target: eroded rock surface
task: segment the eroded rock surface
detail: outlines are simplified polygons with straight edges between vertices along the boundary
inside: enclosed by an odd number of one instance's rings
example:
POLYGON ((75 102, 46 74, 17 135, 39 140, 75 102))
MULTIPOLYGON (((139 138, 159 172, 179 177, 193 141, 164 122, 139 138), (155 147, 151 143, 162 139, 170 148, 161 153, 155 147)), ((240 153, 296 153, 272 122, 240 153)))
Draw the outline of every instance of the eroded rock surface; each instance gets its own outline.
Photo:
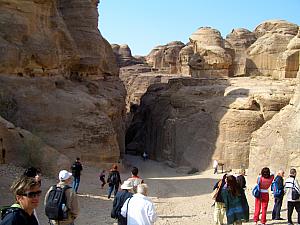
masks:
POLYGON ((251 136, 252 132, 258 129, 283 107, 287 105, 293 93, 293 87, 289 81, 283 82, 245 78, 227 79, 204 79, 179 78, 170 80, 168 84, 155 84, 150 86, 147 92, 142 98, 141 105, 134 116, 133 121, 127 132, 126 143, 129 149, 135 148, 139 152, 146 151, 150 153, 150 157, 160 160, 168 161, 178 166, 188 166, 202 170, 210 166, 211 159, 215 158, 224 163, 226 169, 248 167, 251 136))
MULTIPOLYGON (((57 154, 58 159, 62 156, 73 161, 76 156, 81 157, 84 163, 100 165, 104 163, 114 163, 119 160, 120 152, 124 152, 124 143, 125 89, 118 76, 119 70, 111 46, 101 35, 98 29, 98 23, 97 0, 73 0, 13 1, 1 0, 0 15, 0 99, 6 103, 0 107, 0 115, 17 127, 21 127, 36 138, 46 147, 35 149, 41 154, 37 154, 42 163, 48 153, 53 157, 57 154)), ((14 158, 9 154, 15 154, 17 147, 10 151, 10 146, 5 143, 12 143, 13 135, 6 137, 4 144, 6 149, 8 162, 14 158)), ((29 150, 24 152, 24 159, 32 160, 33 156, 29 150)), ((3 128, 0 137, 10 131, 3 128)))

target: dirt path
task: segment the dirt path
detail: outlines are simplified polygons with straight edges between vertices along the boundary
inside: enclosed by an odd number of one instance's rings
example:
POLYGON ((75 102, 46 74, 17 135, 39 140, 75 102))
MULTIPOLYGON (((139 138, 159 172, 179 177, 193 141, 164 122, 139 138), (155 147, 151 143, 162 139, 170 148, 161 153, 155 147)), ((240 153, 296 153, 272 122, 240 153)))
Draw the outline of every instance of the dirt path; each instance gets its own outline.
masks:
MULTIPOLYGON (((213 224, 213 209, 211 206, 213 203, 210 196, 213 185, 223 174, 213 175, 212 169, 207 171, 193 175, 186 175, 173 168, 168 167, 164 164, 149 160, 145 162, 138 157, 130 156, 126 156, 125 163, 127 165, 137 166, 140 170, 140 175, 149 186, 150 193, 149 194, 155 205, 159 218, 155 224, 158 225, 208 225, 213 224)), ((99 170, 95 168, 85 166, 82 176, 79 191, 80 216, 76 220, 76 225, 100 225, 113 224, 117 221, 109 217, 113 199, 107 199, 106 189, 100 189, 100 183, 98 177, 99 170)), ((22 173, 23 169, 5 165, 0 165, 0 206, 6 205, 10 205, 13 200, 8 188, 15 177, 22 173)), ((273 199, 271 199, 269 205, 267 218, 269 224, 286 224, 286 221, 270 221, 272 206, 273 208, 273 199)), ((42 185, 43 192, 45 193, 49 186, 56 183, 55 179, 44 178, 42 185)), ((38 212, 39 218, 42 225, 47 225, 47 219, 44 215, 43 205, 41 203, 38 212)), ((254 209, 254 199, 251 195, 249 190, 247 190, 247 195, 250 208, 250 217, 252 217, 254 209)), ((131 175, 129 170, 121 173, 121 179, 126 179, 131 175)), ((282 217, 286 219, 286 204, 285 201, 282 210, 282 217)), ((251 221, 245 224, 254 224, 251 221)), ((297 215, 294 211, 294 219, 297 215)))

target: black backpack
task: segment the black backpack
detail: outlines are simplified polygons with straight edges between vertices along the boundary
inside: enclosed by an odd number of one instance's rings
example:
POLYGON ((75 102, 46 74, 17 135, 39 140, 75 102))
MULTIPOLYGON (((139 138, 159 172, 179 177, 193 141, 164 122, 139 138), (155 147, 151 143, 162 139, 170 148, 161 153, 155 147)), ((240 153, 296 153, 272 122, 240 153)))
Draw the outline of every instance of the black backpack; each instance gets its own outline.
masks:
POLYGON ((118 184, 119 182, 119 178, 117 172, 112 172, 111 176, 110 177, 110 182, 108 183, 114 184, 118 184))
POLYGON ((45 211, 46 216, 51 220, 54 220, 61 221, 68 218, 68 210, 66 204, 66 198, 65 191, 71 187, 67 185, 62 188, 55 185, 54 185, 49 192, 49 194, 46 200, 45 211))

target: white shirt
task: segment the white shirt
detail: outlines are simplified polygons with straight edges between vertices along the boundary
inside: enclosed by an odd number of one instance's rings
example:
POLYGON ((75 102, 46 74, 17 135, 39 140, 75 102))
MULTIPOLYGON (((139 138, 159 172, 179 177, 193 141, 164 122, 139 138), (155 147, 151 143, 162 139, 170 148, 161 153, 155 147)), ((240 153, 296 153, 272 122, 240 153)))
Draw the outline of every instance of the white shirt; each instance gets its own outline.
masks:
POLYGON ((213 164, 213 168, 217 168, 218 167, 218 163, 217 160, 214 160, 213 164))
POLYGON ((299 193, 300 189, 299 184, 296 178, 295 180, 293 177, 288 177, 285 182, 285 186, 284 188, 286 193, 287 191, 287 201, 291 201, 293 202, 298 201, 296 202, 300 201, 300 199, 296 200, 292 200, 292 191, 293 185, 298 191, 299 193))
POLYGON ((149 198, 141 194, 138 193, 133 195, 133 196, 130 200, 128 198, 125 202, 121 210, 121 215, 125 218, 127 214, 127 225, 153 225, 156 219, 156 214, 155 210, 154 205, 149 198), (127 203, 128 205, 128 213, 127 210, 127 203), (129 200, 129 204, 128 203, 129 200))

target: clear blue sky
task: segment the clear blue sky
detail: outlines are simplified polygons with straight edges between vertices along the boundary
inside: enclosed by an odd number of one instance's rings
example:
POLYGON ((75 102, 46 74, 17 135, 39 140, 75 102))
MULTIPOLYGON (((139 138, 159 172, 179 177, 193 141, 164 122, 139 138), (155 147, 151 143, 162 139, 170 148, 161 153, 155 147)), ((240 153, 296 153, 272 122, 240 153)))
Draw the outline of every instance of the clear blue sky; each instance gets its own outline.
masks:
POLYGON ((100 0, 99 9, 99 28, 101 33, 110 43, 123 44, 128 44, 131 49, 133 55, 147 55, 156 45, 163 45, 176 40, 187 43, 190 35, 200 27, 209 26, 219 30, 224 38, 230 33, 233 28, 245 28, 251 31, 263 21, 271 19, 283 19, 296 24, 300 25, 300 0, 100 0))

